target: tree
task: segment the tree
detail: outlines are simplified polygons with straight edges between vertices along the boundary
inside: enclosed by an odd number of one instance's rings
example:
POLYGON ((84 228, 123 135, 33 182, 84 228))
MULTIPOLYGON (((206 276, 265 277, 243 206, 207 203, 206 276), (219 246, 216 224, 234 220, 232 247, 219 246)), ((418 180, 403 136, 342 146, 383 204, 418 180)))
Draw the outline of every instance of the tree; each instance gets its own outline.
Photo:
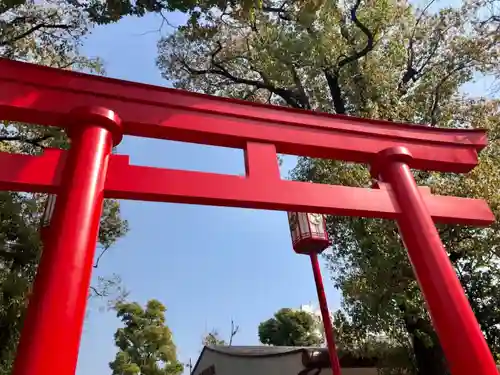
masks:
POLYGON ((202 340, 202 345, 205 346, 223 346, 227 345, 226 341, 220 337, 220 335, 218 331, 214 329, 206 335, 202 340))
POLYGON ((214 329, 207 334, 202 340, 202 345, 205 346, 227 346, 225 345, 231 346, 233 342, 234 337, 236 336, 239 331, 239 325, 235 325, 234 321, 231 319, 231 330, 229 340, 228 342, 221 338, 218 330, 214 329))
MULTIPOLYGON (((500 25, 497 0, 467 0, 457 7, 434 9, 432 0, 422 9, 397 0, 378 1, 356 0, 323 2, 308 8, 292 0, 267 0, 252 20, 229 8, 204 13, 202 26, 187 25, 159 42, 158 64, 165 78, 175 81, 176 87, 199 92, 331 113, 414 123, 429 126, 469 128, 484 127, 489 131, 490 145, 482 154, 480 167, 465 175, 416 172, 417 183, 430 186, 434 193, 485 198, 498 218, 500 194, 490 187, 500 184, 500 106, 497 100, 486 97, 475 97, 464 91, 464 85, 471 83, 479 76, 498 77, 500 25)), ((447 374, 448 369, 396 227, 392 222, 372 219, 329 217, 328 222, 333 247, 326 257, 335 284, 343 293, 343 308, 356 328, 364 327, 371 332, 383 334, 413 351, 417 374, 447 374)), ((440 233, 493 353, 499 355, 498 326, 500 319, 498 294, 493 291, 500 277, 498 243, 500 228, 496 223, 485 230, 454 225, 439 226, 440 233)), ((370 187, 371 180, 366 166, 334 161, 301 158, 291 176, 297 180, 354 186, 370 187)))
POLYGON ((115 307, 118 316, 125 326, 117 330, 115 334, 115 343, 119 350, 114 361, 109 364, 113 375, 177 375, 183 372, 183 366, 177 359, 175 346, 172 338, 172 334, 165 322, 166 307, 156 300, 150 300, 143 309, 138 303, 118 302, 115 307))
POLYGON ((323 341, 317 321, 309 312, 287 308, 282 308, 275 313, 273 317, 259 324, 258 331, 260 342, 267 345, 284 346, 319 346, 323 341))
POLYGON ((398 341, 389 335, 378 332, 374 332, 365 326, 354 321, 341 310, 335 312, 332 320, 334 325, 333 330, 336 343, 338 357, 342 361, 343 357, 347 356, 351 358, 371 358, 375 359, 380 373, 384 375, 404 375, 415 372, 416 368, 414 358, 411 347, 408 340, 398 341))
MULTIPOLYGON (((49 0, 42 3, 29 0, 7 0, 0 3, 0 56, 16 59, 34 59, 31 55, 26 53, 26 48, 37 48, 36 53, 57 61, 57 67, 68 67, 72 66, 85 67, 92 60, 77 54, 66 54, 70 50, 77 50, 81 42, 81 37, 88 33, 95 25, 104 25, 117 22, 127 16, 134 16, 141 17, 149 13, 156 13, 161 17, 162 21, 160 28, 168 21, 164 12, 180 11, 189 14, 190 24, 197 25, 203 12, 213 8, 230 5, 238 7, 244 15, 253 14, 253 9, 257 3, 249 0, 236 1, 232 0, 204 0, 200 1, 186 0, 140 0, 136 1, 128 0, 119 1, 107 0, 86 1, 72 0, 49 0), (41 46, 47 46, 49 50, 38 49, 41 46)), ((99 65, 99 60, 95 59, 93 63, 99 65)))

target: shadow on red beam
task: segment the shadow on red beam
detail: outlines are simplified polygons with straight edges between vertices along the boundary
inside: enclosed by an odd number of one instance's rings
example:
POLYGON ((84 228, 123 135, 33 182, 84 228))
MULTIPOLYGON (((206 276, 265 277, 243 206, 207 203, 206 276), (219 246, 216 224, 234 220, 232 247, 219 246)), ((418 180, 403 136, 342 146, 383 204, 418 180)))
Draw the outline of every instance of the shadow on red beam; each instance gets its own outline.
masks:
POLYGON ((45 193, 57 194, 59 184, 59 176, 65 161, 65 154, 58 150, 46 150, 42 156, 36 156, 19 154, 15 154, 0 152, 0 191, 15 191, 45 193))
POLYGON ((49 87, 56 90, 79 92, 90 96, 108 97, 133 103, 137 102, 146 103, 163 107, 182 108, 201 112, 222 114, 236 118, 246 118, 255 120, 294 124, 302 128, 322 129, 334 129, 347 132, 369 135, 376 135, 434 142, 472 144, 479 150, 486 146, 485 132, 479 129, 469 130, 447 129, 417 126, 380 120, 368 120, 354 117, 322 113, 268 105, 233 99, 205 95, 186 91, 91 75, 5 59, 0 59, 0 80, 5 81, 23 83, 36 87, 49 87))
MULTIPOLYGON (((106 197, 111 198, 179 203, 289 211, 315 212, 340 216, 356 216, 392 219, 397 218, 399 210, 394 202, 388 189, 369 189, 279 180, 267 181, 237 176, 156 168, 130 165, 128 156, 113 155, 110 162, 106 184, 106 197)), ((0 190, 52 192, 56 191, 59 184, 58 169, 63 163, 64 155, 63 151, 51 150, 39 157, 0 153, 0 165, 9 167, 0 169, 0 190)), ((425 193, 423 197, 434 220, 439 222, 475 225, 488 225, 494 221, 494 216, 485 201, 481 200, 432 195, 425 193)))
POLYGON ((471 170, 477 163, 477 152, 486 146, 486 133, 481 130, 449 130, 324 114, 308 111, 296 110, 219 98, 152 86, 64 71, 0 59, 0 104, 1 120, 7 120, 65 127, 71 126, 71 120, 66 117, 69 111, 78 106, 103 106, 113 110, 122 118, 126 134, 145 137, 165 139, 243 149, 248 141, 274 144, 278 153, 369 163, 380 150, 394 146, 406 146, 414 157, 412 168, 462 173, 471 170))

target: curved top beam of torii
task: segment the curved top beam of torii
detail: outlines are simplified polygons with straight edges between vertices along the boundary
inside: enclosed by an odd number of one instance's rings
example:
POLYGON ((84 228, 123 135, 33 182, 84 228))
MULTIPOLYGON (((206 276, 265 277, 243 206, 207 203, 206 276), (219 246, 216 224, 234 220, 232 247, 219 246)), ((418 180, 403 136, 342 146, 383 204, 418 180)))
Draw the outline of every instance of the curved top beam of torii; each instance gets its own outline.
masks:
MULTIPOLYGON (((279 175, 276 152, 315 157, 338 159, 372 164, 379 151, 396 146, 405 146, 413 156, 411 167, 415 168, 465 173, 477 164, 477 153, 487 144, 484 130, 450 130, 330 115, 219 98, 182 91, 53 69, 35 65, 0 59, 0 119, 64 127, 79 126, 68 112, 79 107, 98 106, 113 110, 121 117, 124 134, 239 148, 245 150, 246 176, 235 176, 130 165, 128 155, 112 155, 107 173, 105 196, 112 198, 237 207, 396 219, 401 212, 390 189, 384 185, 370 189, 282 180, 279 175)), ((47 150, 41 157, 0 153, 0 190, 58 193, 61 182, 60 174, 67 154, 60 150, 47 150)), ((436 222, 487 225, 494 221, 494 216, 484 200, 433 195, 423 187, 422 195, 430 214, 436 222)))
POLYGON ((486 135, 484 130, 471 130, 443 129, 311 112, 204 95, 61 70, 8 60, 0 58, 0 119, 64 127, 72 126, 66 116, 71 109, 82 106, 103 106, 116 112, 122 120, 125 134, 153 138, 165 139, 244 149, 249 141, 275 144, 277 153, 370 163, 379 151, 394 146, 405 146, 413 155, 412 168, 460 173, 470 171, 477 163, 477 152, 486 146, 486 135))

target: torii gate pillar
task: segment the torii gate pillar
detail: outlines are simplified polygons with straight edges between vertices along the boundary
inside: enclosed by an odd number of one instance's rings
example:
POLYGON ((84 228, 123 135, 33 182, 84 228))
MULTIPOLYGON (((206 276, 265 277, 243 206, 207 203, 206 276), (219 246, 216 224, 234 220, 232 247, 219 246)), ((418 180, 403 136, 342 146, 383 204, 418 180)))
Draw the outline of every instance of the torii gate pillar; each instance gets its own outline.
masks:
POLYGON ((62 172, 61 184, 50 229, 48 233, 23 328, 23 333, 18 348, 13 374, 22 375, 74 374, 89 291, 93 261, 103 203, 106 174, 112 147, 121 141, 122 135, 120 120, 113 112, 102 108, 83 108, 72 112, 71 116, 76 125, 82 125, 70 132, 71 148, 62 172))
POLYGON ((427 304, 431 318, 447 358, 452 374, 498 374, 495 363, 491 361, 491 354, 477 321, 446 252, 408 164, 412 158, 411 154, 405 147, 394 147, 381 152, 371 171, 373 177, 390 184, 402 213, 397 223, 417 279, 427 304), (473 355, 464 355, 465 346, 474 351, 473 355), (456 337, 459 331, 461 338, 456 337))

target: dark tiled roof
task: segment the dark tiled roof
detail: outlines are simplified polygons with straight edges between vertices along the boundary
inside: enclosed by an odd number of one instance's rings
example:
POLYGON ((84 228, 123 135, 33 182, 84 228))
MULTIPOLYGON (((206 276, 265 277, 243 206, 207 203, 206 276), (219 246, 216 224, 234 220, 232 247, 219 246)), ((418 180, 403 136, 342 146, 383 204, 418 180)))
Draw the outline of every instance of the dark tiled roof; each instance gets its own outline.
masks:
POLYGON ((268 356, 279 355, 301 351, 315 349, 310 347, 298 347, 276 346, 209 346, 208 349, 221 353, 229 355, 238 356, 255 357, 268 356))
MULTIPOLYGON (((298 347, 276 346, 210 346, 203 348, 223 354, 234 356, 247 357, 262 357, 277 356, 300 352, 309 357, 309 361, 305 362, 318 362, 317 364, 323 367, 329 366, 329 361, 327 349, 323 347, 298 347)), ((375 367, 378 360, 377 358, 359 358, 349 353, 342 353, 338 352, 341 367, 345 368, 354 367, 375 367)), ((500 366, 497 367, 500 374, 500 366)))
MULTIPOLYGON (((221 354, 238 357, 256 358, 261 357, 274 357, 296 353, 302 353, 302 361, 305 366, 309 366, 325 368, 330 366, 330 362, 327 348, 323 347, 298 347, 276 346, 210 346, 205 348, 221 354)), ((378 359, 376 358, 359 357, 350 353, 340 351, 337 353, 341 367, 375 367, 378 359)))

